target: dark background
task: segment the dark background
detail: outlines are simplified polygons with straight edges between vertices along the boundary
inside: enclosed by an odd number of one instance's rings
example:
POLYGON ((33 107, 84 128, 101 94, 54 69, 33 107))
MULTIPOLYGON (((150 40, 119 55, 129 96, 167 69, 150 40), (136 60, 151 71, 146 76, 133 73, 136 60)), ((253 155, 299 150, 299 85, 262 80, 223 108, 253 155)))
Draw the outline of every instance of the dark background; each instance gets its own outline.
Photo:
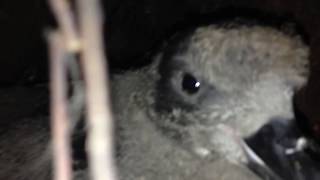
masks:
MULTIPOLYGON (((312 64, 310 80, 304 91, 299 94, 299 105, 308 117, 314 121, 320 119, 319 111, 320 107, 320 95, 317 94, 320 92, 320 67, 318 57, 320 57, 320 40, 319 36, 320 24, 320 1, 316 0, 206 0, 142 0, 138 1, 130 0, 106 0, 103 2, 106 16, 105 20, 107 49, 111 69, 121 69, 133 67, 138 67, 148 63, 148 58, 144 58, 147 53, 156 46, 169 34, 174 31, 177 24, 181 23, 185 23, 194 16, 211 13, 218 9, 225 7, 240 7, 258 9, 277 15, 283 15, 290 16, 297 20, 303 27, 305 31, 310 37, 311 55, 310 59, 312 64)), ((44 31, 53 26, 53 19, 45 0, 30 0, 26 1, 12 0, 0 0, 0 86, 6 89, 25 86, 30 87, 36 84, 47 82, 48 76, 47 53, 44 35, 44 31)), ((10 90, 10 93, 4 93, 0 94, 0 122, 6 118, 19 117, 36 113, 39 109, 39 96, 45 100, 48 94, 29 92, 25 89, 17 92, 10 90)))

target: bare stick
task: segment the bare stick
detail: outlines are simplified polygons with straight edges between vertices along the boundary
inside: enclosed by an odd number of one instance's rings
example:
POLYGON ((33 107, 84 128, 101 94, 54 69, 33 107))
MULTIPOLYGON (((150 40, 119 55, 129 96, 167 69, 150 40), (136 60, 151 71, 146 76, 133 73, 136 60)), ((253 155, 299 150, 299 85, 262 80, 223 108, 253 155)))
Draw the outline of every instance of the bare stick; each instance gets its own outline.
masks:
POLYGON ((55 17, 56 17, 59 27, 61 30, 63 34, 65 43, 66 43, 66 48, 71 52, 77 52, 79 51, 81 46, 80 43, 79 39, 79 35, 76 29, 76 25, 74 15, 71 10, 70 3, 66 2, 69 0, 49 0, 51 7, 55 17))
POLYGON ((88 120, 88 142, 87 146, 89 155, 89 161, 91 176, 94 180, 115 180, 115 171, 113 155, 113 124, 111 111, 109 105, 110 104, 108 86, 107 80, 106 63, 103 45, 102 28, 102 14, 98 0, 78 0, 78 5, 80 17, 80 22, 83 51, 82 62, 84 69, 87 96, 88 120))
POLYGON ((65 64, 66 52, 64 46, 63 40, 61 35, 55 32, 56 33, 50 33, 48 38, 50 47, 51 65, 51 103, 51 124, 53 137, 53 145, 54 167, 54 175, 56 180, 71 180, 72 174, 71 166, 70 149, 70 136, 68 116, 67 112, 66 85, 66 69, 65 64))

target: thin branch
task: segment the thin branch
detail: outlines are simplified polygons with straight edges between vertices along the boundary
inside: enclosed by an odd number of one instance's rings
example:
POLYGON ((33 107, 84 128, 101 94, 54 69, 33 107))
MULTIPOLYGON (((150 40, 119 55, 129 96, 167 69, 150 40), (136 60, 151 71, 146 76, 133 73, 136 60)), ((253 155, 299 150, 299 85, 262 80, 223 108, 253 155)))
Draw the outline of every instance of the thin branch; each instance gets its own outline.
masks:
POLYGON ((99 2, 98 0, 78 0, 78 7, 80 18, 80 25, 83 49, 82 63, 84 68, 87 95, 88 121, 88 142, 87 147, 89 151, 89 162, 91 175, 94 180, 114 180, 116 176, 115 171, 113 155, 113 123, 112 116, 109 104, 110 104, 109 96, 108 79, 106 69, 106 57, 104 53, 102 31, 102 15, 99 2))
POLYGON ((70 52, 77 52, 81 49, 81 45, 78 32, 76 28, 76 22, 74 16, 74 15, 71 10, 70 3, 66 0, 49 0, 51 7, 53 13, 57 20, 59 28, 60 28, 63 34, 66 45, 67 50, 70 52))
POLYGON ((64 43, 61 35, 55 32, 49 33, 48 39, 50 48, 51 64, 51 87, 50 87, 52 95, 51 96, 51 117, 53 140, 54 171, 54 175, 56 180, 71 180, 72 174, 71 164, 70 139, 69 123, 68 118, 67 108, 66 81, 66 70, 65 63, 66 53, 64 43))
MULTIPOLYGON (((104 49, 102 39, 102 17, 100 9, 100 5, 97 0, 77 0, 79 10, 80 22, 81 44, 79 38, 80 36, 76 30, 75 18, 73 16, 70 6, 66 0, 50 0, 51 6, 63 35, 66 44, 64 50, 72 53, 79 52, 81 46, 82 64, 84 68, 84 73, 86 86, 88 115, 88 151, 89 162, 92 178, 95 180, 102 180, 106 179, 111 180, 115 180, 115 169, 113 155, 113 124, 111 111, 109 105, 110 104, 108 88, 104 49)), ((59 180, 64 180, 70 178, 70 166, 65 167, 66 164, 61 164, 57 161, 55 168, 62 171, 56 171, 59 180), (65 173, 62 168, 68 168, 65 173)), ((58 142, 56 142, 55 153, 57 160, 71 160, 70 157, 65 157, 62 151, 57 151, 60 149, 58 142)), ((56 110, 57 116, 62 113, 66 117, 66 107, 60 106, 61 109, 56 110)), ((63 73, 55 69, 56 73, 60 73, 60 77, 65 77, 63 73)), ((56 53, 53 47, 53 56, 56 53)), ((62 54, 67 52, 63 52, 63 49, 60 49, 62 54)), ((69 140, 69 137, 63 137, 69 140)), ((63 105, 67 105, 65 101, 63 105)), ((64 126, 60 131, 64 130, 64 126)))

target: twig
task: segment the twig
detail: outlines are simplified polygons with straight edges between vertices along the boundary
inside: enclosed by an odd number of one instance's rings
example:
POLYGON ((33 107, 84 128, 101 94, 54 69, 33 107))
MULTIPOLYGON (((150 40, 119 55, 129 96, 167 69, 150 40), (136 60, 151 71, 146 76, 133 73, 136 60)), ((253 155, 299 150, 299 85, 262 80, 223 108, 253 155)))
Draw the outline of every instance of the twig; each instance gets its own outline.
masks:
POLYGON ((70 180, 72 175, 71 170, 70 136, 68 116, 67 112, 66 81, 66 70, 65 63, 66 53, 61 35, 55 32, 51 32, 48 37, 50 47, 51 65, 51 89, 52 93, 51 98, 51 117, 53 140, 54 171, 55 179, 58 180, 70 180))
POLYGON ((89 162, 91 175, 94 180, 115 180, 115 171, 113 155, 113 122, 110 108, 109 89, 107 81, 106 62, 103 45, 102 28, 102 21, 101 6, 97 0, 78 0, 78 8, 80 17, 79 19, 81 32, 83 52, 82 57, 82 63, 84 67, 84 75, 86 84, 88 116, 88 142, 87 146, 89 153, 89 162))
MULTIPOLYGON (((76 25, 74 17, 69 4, 64 0, 50 0, 51 6, 58 22, 59 27, 64 37, 65 48, 63 53, 71 53, 80 52, 82 63, 84 69, 84 73, 86 89, 88 124, 87 122, 88 130, 88 149, 89 165, 92 179, 97 180, 114 180, 116 176, 113 155, 113 123, 111 111, 109 106, 110 102, 109 97, 108 85, 107 81, 106 62, 103 45, 102 28, 102 15, 100 9, 100 5, 97 0, 77 0, 80 23, 80 31, 76 31, 76 25), (79 37, 81 37, 81 45, 80 41, 79 37)), ((61 179, 58 180, 64 180, 70 178, 70 174, 66 174, 56 171, 61 179)), ((58 160, 65 158, 63 154, 58 157, 60 152, 56 151, 55 154, 58 160)), ((61 166, 55 168, 59 169, 65 166, 67 164, 58 164, 61 166)), ((61 76, 64 77, 63 71, 61 76)))
POLYGON ((69 52, 78 52, 80 49, 81 45, 78 32, 76 28, 76 22, 74 16, 74 15, 71 10, 70 3, 67 2, 67 0, 49 0, 51 7, 52 10, 60 28, 63 36, 64 36, 64 40, 66 44, 66 47, 69 52))

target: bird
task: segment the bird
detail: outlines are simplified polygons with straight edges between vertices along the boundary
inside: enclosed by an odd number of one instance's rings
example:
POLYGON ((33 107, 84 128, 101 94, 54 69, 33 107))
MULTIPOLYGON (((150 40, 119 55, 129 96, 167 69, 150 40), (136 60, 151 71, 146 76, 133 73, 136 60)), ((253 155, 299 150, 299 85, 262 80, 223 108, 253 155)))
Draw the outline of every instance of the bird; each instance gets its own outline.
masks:
MULTIPOLYGON (((264 176, 253 171, 247 164, 254 162, 259 165, 260 159, 256 160, 253 156, 248 155, 247 145, 244 139, 253 135, 274 119, 280 119, 287 122, 294 119, 292 100, 294 93, 306 83, 308 72, 308 64, 309 48, 300 35, 267 25, 234 20, 221 23, 215 23, 189 28, 182 32, 177 33, 163 43, 162 47, 156 50, 152 57, 152 63, 139 69, 131 70, 110 75, 111 105, 115 120, 116 166, 120 180, 141 179, 170 179, 174 180, 191 179, 248 179, 253 180, 264 179, 264 176)), ((6 133, 1 133, 0 144, 0 155, 5 159, 0 161, 0 178, 11 180, 31 179, 36 180, 51 179, 51 146, 48 142, 50 137, 46 119, 33 118, 24 120, 6 133), (33 128, 30 124, 37 124, 33 128)), ((87 167, 75 170, 75 179, 79 180, 88 179, 87 167)), ((276 178, 268 168, 262 164, 265 175, 276 178)), ((80 129, 81 145, 75 148, 84 148, 85 137, 80 129)))
POLYGON ((282 29, 241 19, 200 26, 175 34, 165 44, 154 56, 154 60, 152 64, 142 69, 114 76, 112 89, 114 101, 113 107, 116 112, 125 112, 115 115, 118 126, 118 164, 120 171, 120 177, 124 179, 282 179, 251 150, 244 140, 245 138, 256 140, 253 136, 266 126, 278 119, 282 123, 288 123, 293 121, 294 115, 292 104, 293 94, 305 85, 308 75, 308 66, 309 48, 307 44, 299 34, 286 31, 282 29), (252 163, 263 168, 250 168, 252 163), (126 94, 125 98, 120 94, 126 94))

